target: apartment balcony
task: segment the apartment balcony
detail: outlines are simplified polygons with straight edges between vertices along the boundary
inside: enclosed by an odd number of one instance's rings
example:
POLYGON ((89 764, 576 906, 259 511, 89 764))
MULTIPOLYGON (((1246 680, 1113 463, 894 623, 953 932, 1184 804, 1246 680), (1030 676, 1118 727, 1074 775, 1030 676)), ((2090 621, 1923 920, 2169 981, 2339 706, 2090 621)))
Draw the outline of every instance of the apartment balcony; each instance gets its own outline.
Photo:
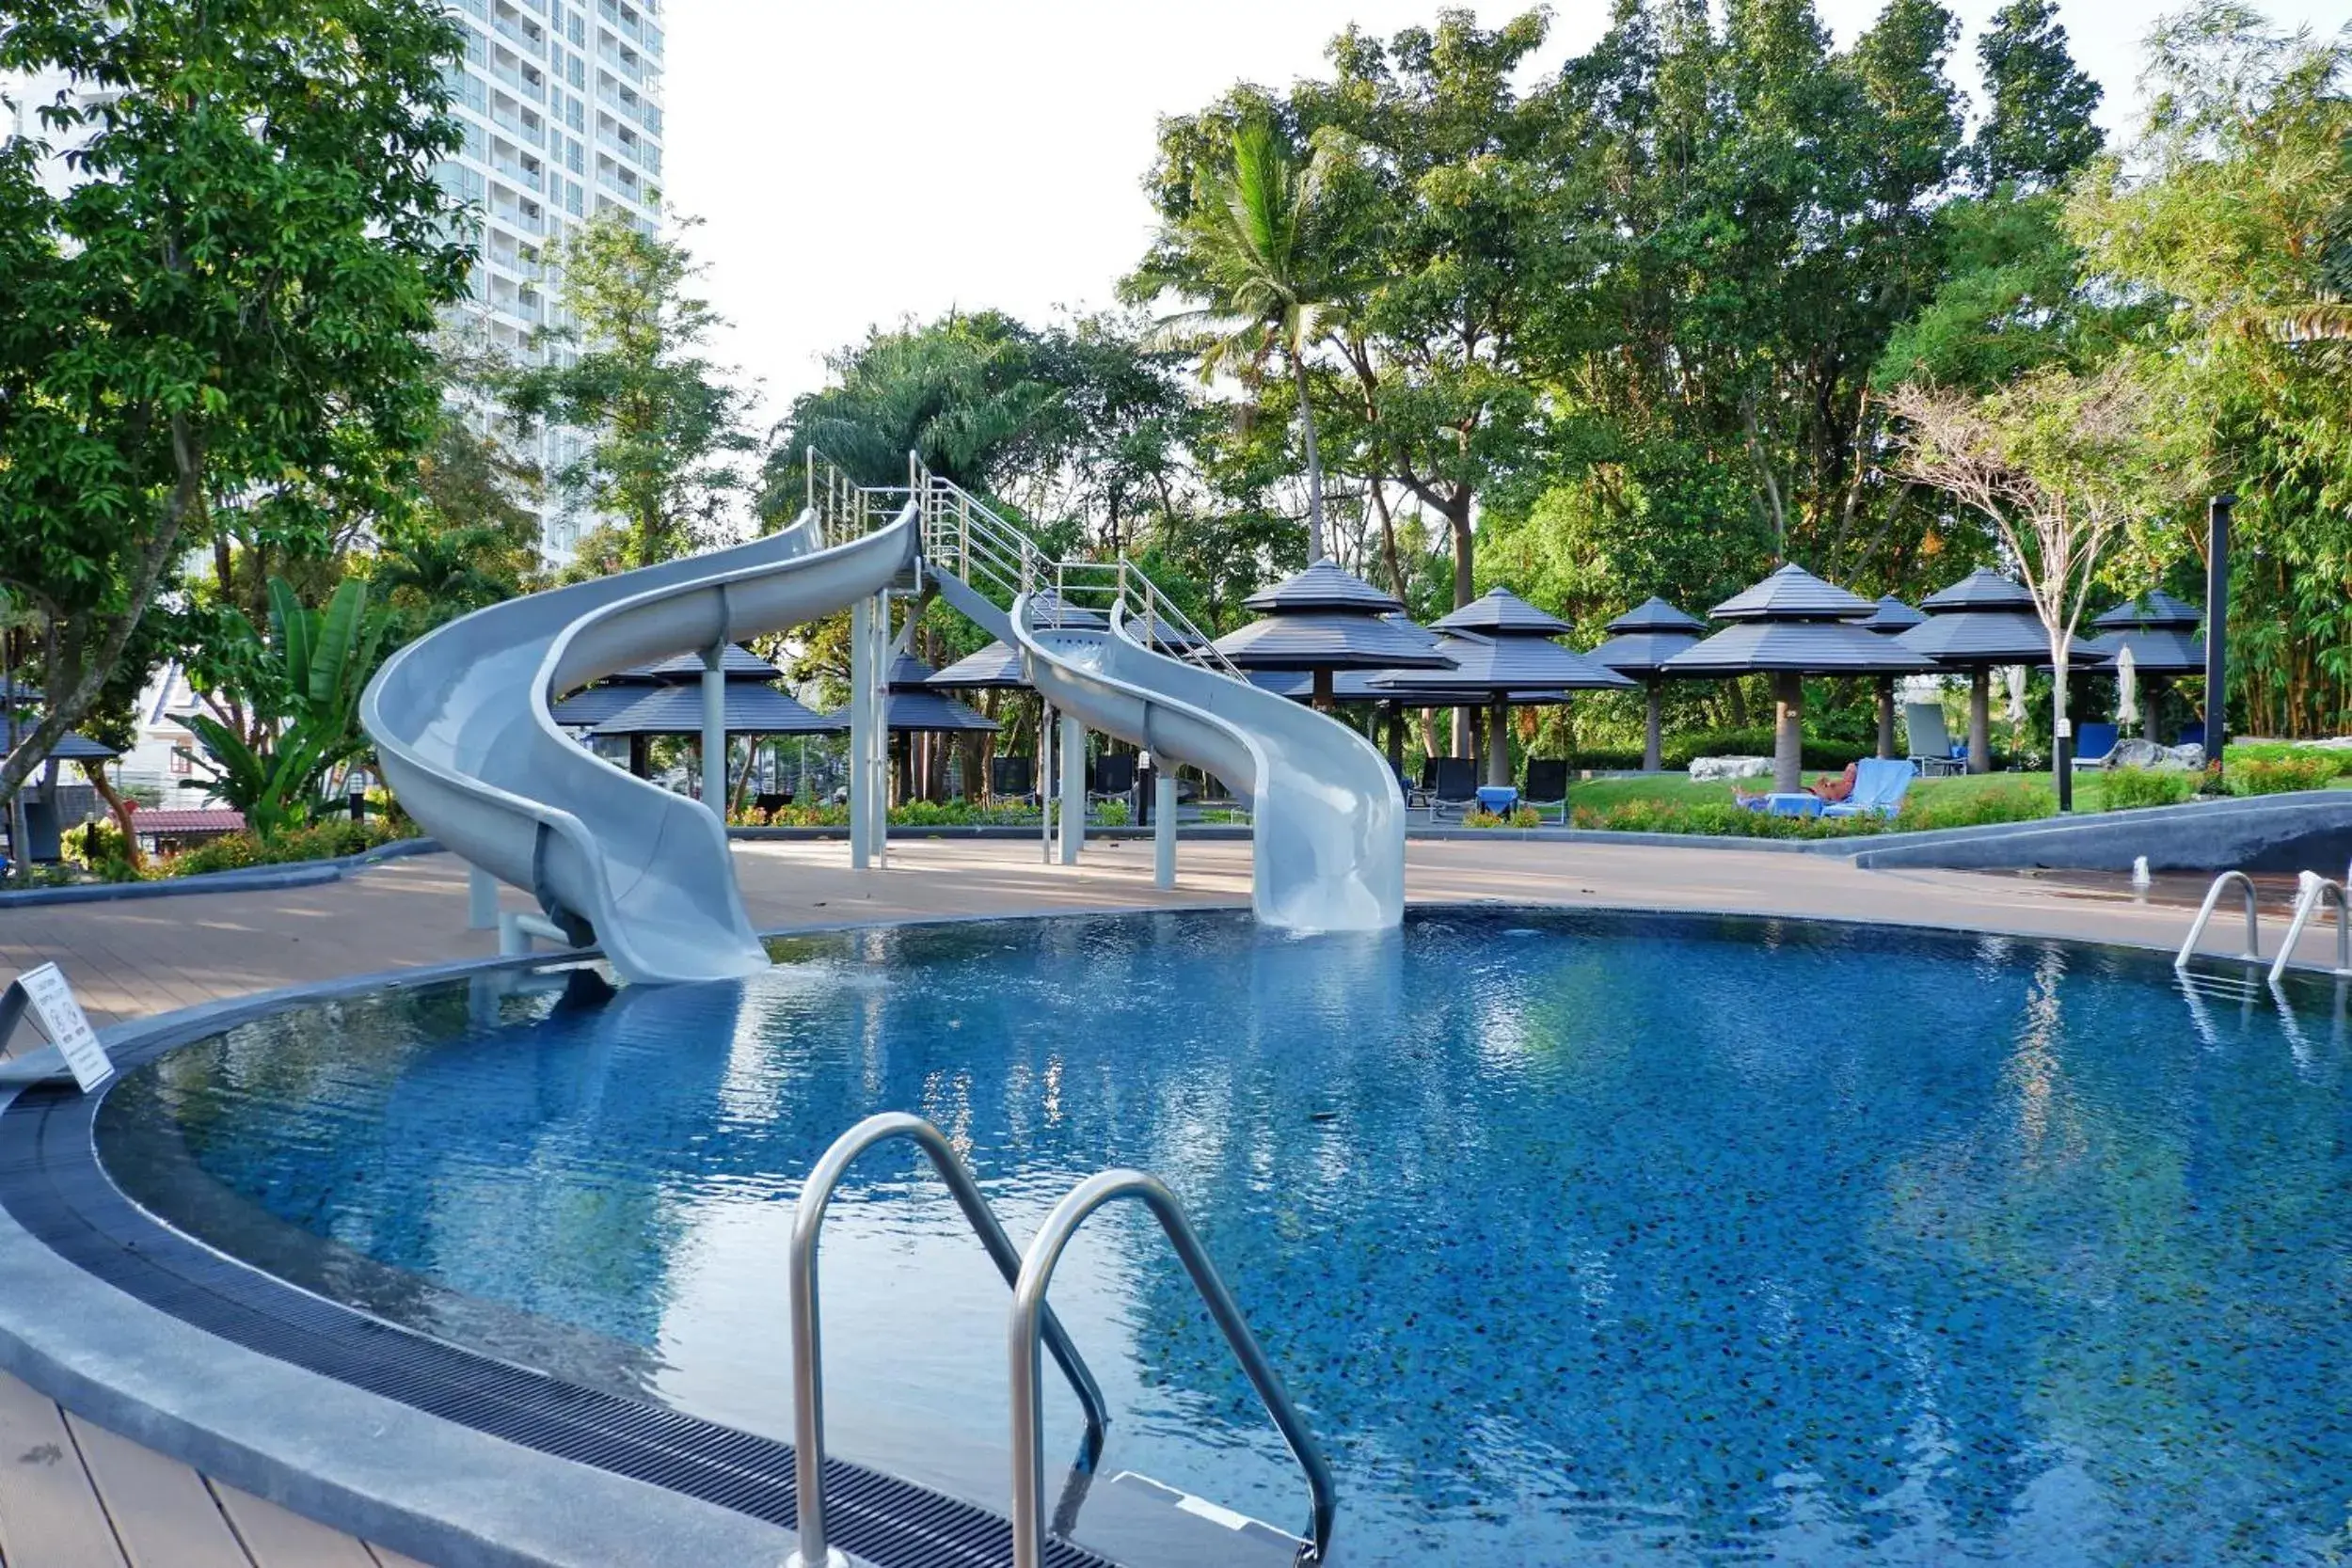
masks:
POLYGON ((501 108, 494 101, 489 109, 489 117, 494 124, 522 144, 535 148, 543 146, 543 134, 540 129, 526 124, 514 110, 501 108))
POLYGON ((509 41, 517 53, 531 58, 543 58, 545 55, 544 35, 536 38, 526 32, 521 24, 503 16, 491 17, 491 26, 509 41))
POLYGON ((544 80, 533 81, 518 68, 506 65, 493 59, 488 68, 492 76, 518 97, 532 103, 545 103, 544 80))
POLYGON ((542 192, 542 178, 539 172, 524 168, 520 166, 504 160, 492 160, 491 167, 497 175, 510 182, 535 193, 542 192))
POLYGON ((612 153, 634 163, 645 173, 657 175, 660 172, 661 155, 659 146, 643 137, 624 137, 609 126, 600 122, 597 134, 598 144, 612 153))

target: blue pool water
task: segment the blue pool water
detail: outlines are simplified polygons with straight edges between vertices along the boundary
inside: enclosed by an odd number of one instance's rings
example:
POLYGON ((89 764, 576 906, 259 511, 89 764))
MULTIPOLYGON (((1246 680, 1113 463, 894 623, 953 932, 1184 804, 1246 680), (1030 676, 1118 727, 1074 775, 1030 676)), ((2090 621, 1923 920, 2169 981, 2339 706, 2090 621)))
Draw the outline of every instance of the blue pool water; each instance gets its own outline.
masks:
MULTIPOLYGON (((793 940, 773 973, 741 985, 499 998, 461 984, 294 1011, 181 1050, 119 1085, 101 1117, 102 1152, 135 1196, 208 1239, 343 1299, 514 1358, 788 1437, 784 1244, 799 1179, 835 1134, 873 1110, 918 1111, 959 1141, 1018 1240, 1079 1177, 1116 1163, 1158 1171, 1181 1196, 1333 1460, 1342 1489, 1338 1560, 1360 1568, 1613 1563, 2322 1563, 2352 1558, 2352 1081, 2340 997, 2309 986, 2294 1014, 2184 995, 2160 961, 2105 949, 1789 924, 1511 911, 1422 911, 1387 939, 1285 939, 1222 912, 938 927, 793 940)), ((823 1248, 828 1397, 836 1450, 1005 1506, 1004 1291, 943 1194, 898 1149, 862 1164, 835 1203, 823 1248)), ((1295 1530, 1305 1492, 1173 1262, 1140 1216, 1112 1212, 1079 1238, 1053 1297, 1108 1392, 1115 1418, 1106 1467, 1136 1469, 1295 1530)), ((1075 1449, 1074 1405, 1049 1382, 1050 1455, 1075 1449)))

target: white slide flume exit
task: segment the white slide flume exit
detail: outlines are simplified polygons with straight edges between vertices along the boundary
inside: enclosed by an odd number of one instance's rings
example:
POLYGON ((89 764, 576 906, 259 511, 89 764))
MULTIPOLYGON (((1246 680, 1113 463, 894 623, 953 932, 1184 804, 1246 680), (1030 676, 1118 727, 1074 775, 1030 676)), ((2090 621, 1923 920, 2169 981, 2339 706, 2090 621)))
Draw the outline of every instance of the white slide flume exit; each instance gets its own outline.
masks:
POLYGON ((1253 825, 1252 911, 1265 925, 1302 932, 1385 930, 1402 923, 1406 804, 1394 772, 1370 741, 1340 722, 1250 684, 1155 651, 1137 637, 1122 605, 1112 606, 1109 630, 1039 624, 1037 598, 1022 595, 1010 616, 965 581, 942 574, 931 579, 955 608, 1025 652, 1031 681, 1048 703, 1094 730, 1130 742, 1161 758, 1202 768, 1251 801, 1253 825))
POLYGON ((753 543, 506 601, 447 624, 394 653, 362 696, 361 720, 404 809, 449 849, 534 897, 550 919, 600 944, 616 972, 634 983, 664 983, 741 977, 769 964, 742 904, 723 823, 702 803, 634 776, 590 752, 553 722, 549 697, 629 666, 803 624, 880 593, 914 556, 915 520, 912 506, 876 532, 826 546, 815 515, 753 543))

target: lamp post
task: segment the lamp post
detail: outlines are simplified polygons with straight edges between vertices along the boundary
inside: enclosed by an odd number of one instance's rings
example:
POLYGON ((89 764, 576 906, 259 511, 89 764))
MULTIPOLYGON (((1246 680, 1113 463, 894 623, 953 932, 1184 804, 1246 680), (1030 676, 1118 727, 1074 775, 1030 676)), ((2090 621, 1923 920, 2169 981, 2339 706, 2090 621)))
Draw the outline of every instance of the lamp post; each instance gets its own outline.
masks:
POLYGON ((2218 783, 2226 738, 2227 617, 2230 567, 2231 521, 2236 497, 2227 492, 2214 496, 2209 502, 2205 662, 2206 756, 2218 783))

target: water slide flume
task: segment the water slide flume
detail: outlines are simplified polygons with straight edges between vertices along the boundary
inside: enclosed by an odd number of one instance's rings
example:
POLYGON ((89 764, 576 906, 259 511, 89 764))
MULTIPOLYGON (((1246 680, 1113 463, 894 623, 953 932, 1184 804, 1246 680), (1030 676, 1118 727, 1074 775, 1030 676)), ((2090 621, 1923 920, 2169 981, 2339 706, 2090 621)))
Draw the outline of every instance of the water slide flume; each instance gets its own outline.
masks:
POLYGON ((548 712, 551 695, 642 662, 787 628, 828 614, 880 592, 908 565, 915 550, 915 514, 912 504, 875 532, 827 546, 815 513, 759 541, 493 605, 430 632, 389 658, 362 696, 361 721, 405 809, 450 850, 533 896, 549 918, 583 941, 594 940, 624 979, 655 984, 743 977, 770 962, 743 908, 722 821, 701 803, 611 765, 564 734, 548 712))
POLYGON ((1247 683, 1153 650, 1139 637, 1123 603, 1112 605, 1109 630, 1054 625, 1055 597, 1019 596, 1010 616, 964 580, 943 574, 932 579, 951 605, 1025 653, 1031 682, 1050 705, 1093 730, 1119 737, 1169 761, 1202 768, 1251 801, 1253 825, 1252 911, 1265 925, 1303 932, 1386 930, 1402 919, 1405 804, 1395 774, 1367 739, 1330 718, 1247 683))

